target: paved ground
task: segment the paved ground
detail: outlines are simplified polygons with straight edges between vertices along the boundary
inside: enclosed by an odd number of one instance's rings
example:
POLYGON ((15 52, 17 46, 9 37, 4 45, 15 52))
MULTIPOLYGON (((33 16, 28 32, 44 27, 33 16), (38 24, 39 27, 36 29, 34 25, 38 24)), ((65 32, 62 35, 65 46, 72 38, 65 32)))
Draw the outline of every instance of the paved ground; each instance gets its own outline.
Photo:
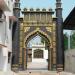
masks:
POLYGON ((5 71, 7 72, 3 71, 0 71, 0 75, 18 75, 18 74, 12 71, 5 71))
POLYGON ((29 64, 28 62, 27 69, 30 70, 47 70, 48 68, 48 63, 46 62, 30 62, 29 64))
POLYGON ((28 70, 24 71, 20 71, 15 73, 15 72, 10 71, 4 72, 0 71, 0 75, 75 75, 75 74, 67 72, 64 72, 58 73, 55 71, 48 71, 47 69, 48 63, 46 62, 40 62, 42 63, 36 62, 38 63, 33 62, 32 63, 28 63, 28 70))
POLYGON ((22 71, 21 73, 21 70, 18 74, 18 75, 56 75, 56 72, 51 72, 51 74, 50 73, 50 71, 48 71, 48 63, 46 62, 32 62, 28 63, 27 67, 27 71, 22 71))
POLYGON ((22 71, 21 73, 21 71, 18 73, 16 74, 21 75, 75 75, 75 74, 67 72, 64 72, 58 73, 54 71, 43 71, 45 70, 37 71, 31 71, 27 70, 29 71, 22 71))
POLYGON ((57 73, 56 72, 52 72, 43 70, 42 71, 38 71, 26 70, 28 71, 20 72, 19 71, 18 75, 57 75, 57 73))
POLYGON ((47 62, 30 62, 32 63, 28 63, 28 67, 26 68, 29 70, 25 71, 21 71, 16 74, 19 75, 75 75, 75 74, 70 73, 66 72, 57 73, 56 71, 49 71, 47 70, 48 64, 47 62))
POLYGON ((41 70, 28 70, 26 71, 20 71, 16 73, 15 73, 11 71, 4 72, 0 71, 0 75, 75 75, 75 74, 67 72, 64 72, 58 73, 54 71, 41 70))

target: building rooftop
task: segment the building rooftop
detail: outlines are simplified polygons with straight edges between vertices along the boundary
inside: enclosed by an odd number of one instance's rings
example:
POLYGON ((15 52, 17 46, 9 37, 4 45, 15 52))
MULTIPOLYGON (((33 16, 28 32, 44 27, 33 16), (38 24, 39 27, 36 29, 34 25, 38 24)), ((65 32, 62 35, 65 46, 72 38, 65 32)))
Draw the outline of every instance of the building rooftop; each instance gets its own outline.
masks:
POLYGON ((64 29, 73 30, 75 30, 75 6, 72 11, 70 13, 66 19, 63 24, 64 25, 64 29))

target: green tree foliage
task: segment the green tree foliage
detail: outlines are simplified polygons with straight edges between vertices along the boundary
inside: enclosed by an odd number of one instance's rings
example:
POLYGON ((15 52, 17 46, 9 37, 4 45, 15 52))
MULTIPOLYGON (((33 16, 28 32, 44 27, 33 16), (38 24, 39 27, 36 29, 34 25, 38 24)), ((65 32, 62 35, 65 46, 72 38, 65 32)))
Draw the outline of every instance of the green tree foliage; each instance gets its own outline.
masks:
POLYGON ((67 34, 64 34, 64 49, 67 50, 68 48, 68 39, 67 34))
POLYGON ((71 49, 74 49, 75 47, 75 31, 71 36, 71 41, 70 39, 71 43, 71 49))

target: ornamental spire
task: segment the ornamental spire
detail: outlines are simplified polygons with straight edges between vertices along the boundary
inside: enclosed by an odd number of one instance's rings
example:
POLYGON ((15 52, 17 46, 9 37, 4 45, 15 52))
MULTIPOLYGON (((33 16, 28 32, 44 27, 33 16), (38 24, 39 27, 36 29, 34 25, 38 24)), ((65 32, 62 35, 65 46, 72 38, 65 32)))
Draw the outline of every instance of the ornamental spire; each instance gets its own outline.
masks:
POLYGON ((62 18, 62 9, 61 5, 61 3, 62 5, 61 0, 56 0, 56 17, 61 18, 62 18))
POLYGON ((14 7, 13 11, 14 9, 14 16, 16 16, 16 18, 20 17, 20 0, 15 0, 14 7))

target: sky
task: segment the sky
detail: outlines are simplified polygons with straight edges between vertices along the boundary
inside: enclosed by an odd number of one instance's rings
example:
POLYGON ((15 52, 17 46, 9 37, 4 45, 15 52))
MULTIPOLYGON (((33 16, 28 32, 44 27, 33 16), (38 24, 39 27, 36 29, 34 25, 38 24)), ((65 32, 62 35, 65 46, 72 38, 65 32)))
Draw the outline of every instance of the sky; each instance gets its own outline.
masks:
MULTIPOLYGON (((20 0, 21 6, 22 11, 24 8, 35 8, 33 9, 40 8, 40 9, 44 8, 49 9, 50 8, 54 9, 52 10, 55 11, 55 5, 56 7, 55 3, 56 5, 56 0, 20 0)), ((67 19, 66 18, 72 10, 74 8, 75 4, 75 0, 61 0, 62 2, 63 13, 62 11, 63 15, 63 20, 67 19)), ((66 31, 65 32, 66 34, 66 31)), ((69 33, 70 35, 70 32, 69 33)))
MULTIPOLYGON (((22 9, 26 7, 27 8, 32 8, 36 9, 37 8, 42 8, 40 9, 45 8, 47 8, 45 9, 52 8, 55 12, 55 4, 56 0, 20 0, 21 6, 22 9)), ((75 5, 75 0, 60 0, 62 1, 63 13, 63 18, 65 21, 65 19, 69 14, 75 5)))

